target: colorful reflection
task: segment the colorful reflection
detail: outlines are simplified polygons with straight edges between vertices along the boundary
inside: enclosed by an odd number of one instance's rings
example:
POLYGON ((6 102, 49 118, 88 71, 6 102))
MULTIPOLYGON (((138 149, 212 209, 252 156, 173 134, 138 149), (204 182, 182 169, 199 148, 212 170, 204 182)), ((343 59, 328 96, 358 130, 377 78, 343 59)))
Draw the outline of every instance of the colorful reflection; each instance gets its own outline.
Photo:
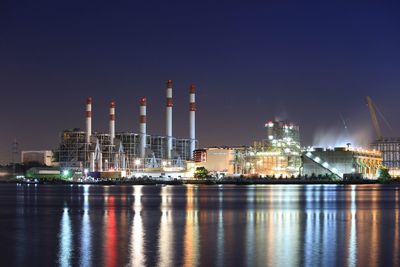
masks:
POLYGON ((161 195, 161 216, 159 232, 159 244, 158 242, 159 263, 158 261, 159 266, 173 266, 173 248, 172 250, 173 244, 174 230, 172 226, 172 220, 171 211, 172 213, 170 202, 169 189, 170 187, 162 187, 160 195, 161 195))
POLYGON ((104 222, 105 228, 104 232, 105 236, 104 241, 104 252, 105 261, 104 259, 105 266, 109 267, 113 267, 117 266, 118 255, 117 246, 117 230, 115 210, 115 197, 111 195, 106 198, 107 209, 104 215, 104 222))
POLYGON ((89 214, 89 208, 90 210, 89 203, 89 185, 83 185, 83 212, 81 228, 81 234, 80 238, 81 242, 80 247, 80 265, 83 266, 90 266, 91 264, 92 252, 91 228, 89 214))
POLYGON ((133 207, 134 213, 133 222, 131 225, 131 234, 129 248, 130 246, 130 266, 144 266, 146 261, 145 260, 145 256, 143 246, 144 248, 144 234, 142 218, 141 214, 142 206, 141 202, 142 194, 142 186, 133 186, 134 190, 133 194, 134 200, 133 207))
POLYGON ((72 236, 71 221, 69 216, 69 212, 67 207, 65 207, 63 211, 63 213, 60 226, 61 231, 59 237, 59 262, 60 266, 71 266, 71 260, 73 247, 72 244, 72 236))
POLYGON ((8 218, 16 226, 7 228, 13 235, 15 241, 13 260, 7 260, 7 255, 2 256, 9 266, 20 265, 44 266, 52 263, 62 266, 272 266, 399 266, 400 235, 399 231, 400 209, 399 188, 381 185, 311 186, 269 186, 155 186, 109 187, 87 186, 62 188, 43 188, 39 185, 37 189, 16 189, 17 195, 10 198, 14 204, 12 211, 16 216, 8 216, 1 210, 3 218, 8 218), (31 254, 29 261, 21 259, 31 254), (55 209, 58 216, 53 216, 55 209))
POLYGON ((186 215, 184 237, 183 245, 184 253, 184 258, 183 265, 187 267, 191 266, 195 266, 199 264, 200 257, 199 252, 199 244, 200 242, 199 238, 199 233, 198 202, 198 198, 196 194, 198 187, 196 186, 187 186, 186 195, 186 215))

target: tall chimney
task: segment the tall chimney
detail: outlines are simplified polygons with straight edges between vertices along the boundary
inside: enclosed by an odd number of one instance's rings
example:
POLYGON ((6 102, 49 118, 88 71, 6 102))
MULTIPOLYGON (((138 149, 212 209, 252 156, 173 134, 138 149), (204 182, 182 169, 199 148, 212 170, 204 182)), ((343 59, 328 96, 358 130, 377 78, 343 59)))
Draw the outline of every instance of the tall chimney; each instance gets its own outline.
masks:
POLYGON ((92 98, 90 97, 88 97, 86 103, 86 143, 90 143, 90 138, 92 134, 92 98))
POLYGON ((115 101, 111 101, 110 103, 109 116, 109 122, 110 140, 110 144, 113 145, 114 145, 115 133, 115 105, 116 107, 115 101))
POLYGON ((171 159, 172 149, 172 109, 173 105, 172 94, 172 80, 167 80, 166 87, 166 127, 167 147, 167 159, 171 159))
POLYGON ((146 98, 144 97, 143 96, 140 100, 140 116, 139 120, 140 126, 140 157, 143 158, 145 157, 146 139, 146 125, 147 121, 146 112, 146 98))
POLYGON ((189 98, 189 109, 190 137, 190 158, 193 159, 193 153, 196 148, 196 146, 195 139, 196 141, 195 132, 195 114, 196 110, 195 97, 195 93, 196 89, 195 85, 192 84, 190 87, 189 98))

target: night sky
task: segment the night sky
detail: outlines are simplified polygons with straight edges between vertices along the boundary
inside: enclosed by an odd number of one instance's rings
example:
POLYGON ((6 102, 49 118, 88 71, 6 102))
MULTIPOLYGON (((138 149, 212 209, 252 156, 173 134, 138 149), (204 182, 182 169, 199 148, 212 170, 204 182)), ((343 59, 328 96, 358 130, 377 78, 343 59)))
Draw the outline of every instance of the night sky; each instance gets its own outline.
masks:
POLYGON ((400 131, 398 116, 400 91, 400 3, 382 1, 349 3, 349 1, 322 1, 295 3, 280 1, 244 1, 240 4, 229 1, 184 1, 180 2, 164 1, 48 1, 2 1, 0 8, 0 79, 1 101, 0 162, 10 162, 12 140, 17 137, 21 149, 55 149, 62 129, 84 128, 84 104, 87 96, 93 96, 93 131, 108 131, 108 104, 111 99, 117 102, 117 131, 138 131, 139 99, 143 95, 148 97, 148 132, 152 134, 165 134, 165 80, 174 80, 174 136, 188 138, 188 93, 191 82, 197 85, 197 136, 201 146, 220 145, 248 145, 264 136, 264 122, 272 118, 287 119, 300 125, 303 144, 310 145, 349 135, 358 143, 369 143, 374 137, 364 97, 370 95, 391 124, 393 129, 383 127, 385 135, 398 136, 400 131), (345 119, 348 129, 344 128, 341 117, 345 119))

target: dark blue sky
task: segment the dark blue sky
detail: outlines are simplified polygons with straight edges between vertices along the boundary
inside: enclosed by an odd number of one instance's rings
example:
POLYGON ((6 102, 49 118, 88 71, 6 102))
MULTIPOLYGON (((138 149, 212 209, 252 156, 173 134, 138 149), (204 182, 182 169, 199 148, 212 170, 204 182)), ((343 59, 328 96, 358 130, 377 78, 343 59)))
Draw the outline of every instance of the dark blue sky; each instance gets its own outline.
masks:
POLYGON ((342 135, 344 130, 339 117, 347 119, 350 134, 367 144, 373 136, 364 97, 370 94, 393 127, 392 131, 385 130, 386 135, 399 135, 398 102, 400 95, 400 6, 396 1, 386 2, 382 1, 349 3, 349 1, 327 2, 244 1, 240 4, 229 1, 184 1, 180 2, 162 1, 48 1, 5 1, 0 6, 0 86, 2 94, 0 108, 2 123, 0 134, 0 162, 10 161, 13 137, 18 139, 21 149, 55 149, 61 130, 76 127, 84 128, 84 103, 87 96, 92 96, 94 101, 94 130, 107 131, 108 100, 115 99, 117 103, 117 131, 138 131, 138 101, 141 96, 148 96, 148 132, 156 134, 164 134, 165 79, 174 80, 174 132, 176 136, 188 137, 188 87, 193 81, 198 87, 197 135, 201 146, 248 144, 264 136, 263 122, 274 117, 285 118, 300 124, 303 143, 306 145, 321 141, 314 138, 326 132, 342 135))

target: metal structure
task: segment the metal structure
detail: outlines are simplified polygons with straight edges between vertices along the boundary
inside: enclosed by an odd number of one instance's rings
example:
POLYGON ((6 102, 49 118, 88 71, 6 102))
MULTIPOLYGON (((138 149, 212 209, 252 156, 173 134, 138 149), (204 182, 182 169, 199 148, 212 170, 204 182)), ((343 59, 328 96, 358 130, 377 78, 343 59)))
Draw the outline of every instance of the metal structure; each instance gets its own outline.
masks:
POLYGON ((171 159, 172 153, 172 110, 173 106, 172 91, 172 81, 168 79, 166 89, 166 134, 167 140, 166 157, 167 159, 171 159))
POLYGON ((196 110, 195 95, 196 86, 192 84, 190 87, 189 96, 189 119, 190 131, 189 129, 190 135, 190 149, 192 153, 193 153, 196 148, 195 139, 196 141, 195 132, 195 114, 196 110))
POLYGON ((115 108, 116 106, 115 101, 111 101, 110 103, 109 118, 109 122, 110 140, 110 144, 113 145, 114 145, 115 133, 115 108))
MULTIPOLYGON (((107 171, 111 170, 134 171, 144 171, 147 169, 168 168, 176 170, 184 168, 185 161, 192 160, 193 154, 193 150, 197 147, 198 143, 194 138, 195 124, 194 119, 190 121, 190 138, 186 139, 179 139, 172 136, 172 81, 168 79, 167 84, 166 127, 166 136, 148 135, 146 129, 147 124, 146 109, 147 99, 144 97, 140 99, 139 133, 125 132, 115 132, 115 101, 110 101, 109 118, 109 133, 102 133, 92 132, 92 97, 87 98, 86 105, 86 131, 82 131, 78 129, 64 131, 61 136, 59 145, 55 152, 55 156, 56 160, 61 167, 65 167, 79 169, 86 169, 92 171, 107 171)), ((190 97, 190 114, 192 114, 194 107, 194 97, 190 97)))
POLYGON ((286 121, 270 121, 265 124, 267 131, 267 138, 260 141, 254 142, 254 149, 246 154, 245 165, 246 174, 253 174, 288 177, 296 176, 300 173, 301 161, 301 154, 300 139, 299 126, 286 121))
POLYGON ((92 98, 90 97, 88 97, 86 103, 86 139, 86 143, 90 143, 90 139, 92 132, 92 98))
POLYGON ((303 174, 309 176, 327 175, 335 178, 342 179, 347 176, 360 177, 372 179, 376 179, 378 170, 382 164, 382 156, 380 152, 375 150, 357 149, 349 147, 338 147, 333 149, 317 148, 311 148, 303 152, 303 174))
POLYGON ((400 169, 400 138, 382 138, 373 142, 371 145, 373 149, 378 150, 382 152, 383 161, 383 165, 388 168, 391 169, 400 169))
POLYGON ((367 104, 370 114, 373 126, 375 130, 376 135, 378 139, 382 138, 382 133, 376 114, 375 105, 371 98, 372 97, 367 96, 366 98, 367 104))

